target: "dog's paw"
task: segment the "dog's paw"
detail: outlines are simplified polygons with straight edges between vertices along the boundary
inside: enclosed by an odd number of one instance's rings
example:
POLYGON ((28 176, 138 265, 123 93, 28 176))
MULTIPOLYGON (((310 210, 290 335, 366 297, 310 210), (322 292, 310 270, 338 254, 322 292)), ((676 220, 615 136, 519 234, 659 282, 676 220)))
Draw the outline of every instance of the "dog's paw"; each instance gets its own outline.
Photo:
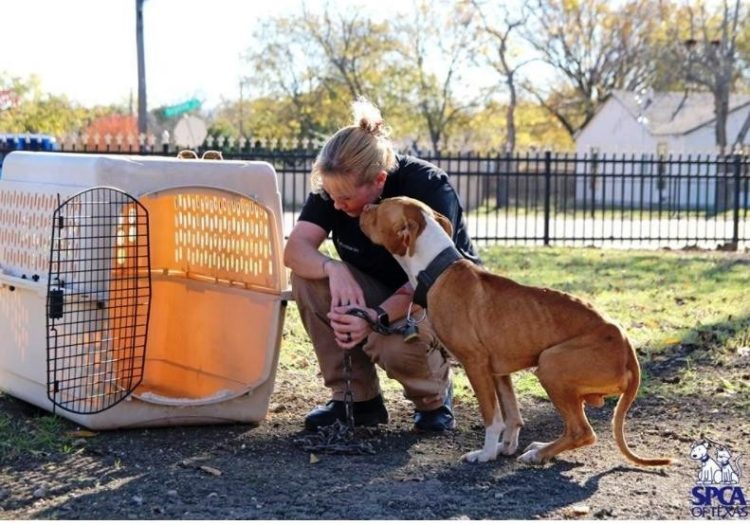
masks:
POLYGON ((541 442, 531 442, 524 450, 524 452, 527 452, 540 449, 547 445, 549 443, 541 442))
POLYGON ((464 461, 471 463, 482 463, 487 462, 496 458, 496 456, 486 452, 482 449, 469 452, 463 455, 461 459, 464 461))
POLYGON ((541 464, 543 461, 539 453, 539 449, 534 449, 525 451, 520 457, 519 455, 518 461, 523 463, 530 464, 541 464))
POLYGON ((498 443, 497 449, 499 454, 509 456, 514 454, 518 448, 518 441, 514 442, 504 442, 498 443))

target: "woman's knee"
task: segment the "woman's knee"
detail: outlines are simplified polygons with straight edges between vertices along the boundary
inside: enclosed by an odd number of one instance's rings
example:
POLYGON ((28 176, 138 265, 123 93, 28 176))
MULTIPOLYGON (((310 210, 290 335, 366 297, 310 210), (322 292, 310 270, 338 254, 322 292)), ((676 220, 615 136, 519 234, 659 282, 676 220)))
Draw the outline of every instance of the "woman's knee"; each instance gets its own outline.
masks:
POLYGON ((426 342, 420 339, 412 343, 406 343, 399 335, 383 335, 374 333, 369 336, 363 349, 373 362, 382 367, 390 377, 399 377, 405 375, 421 375, 420 372, 427 372, 431 366, 429 357, 430 347, 426 342))

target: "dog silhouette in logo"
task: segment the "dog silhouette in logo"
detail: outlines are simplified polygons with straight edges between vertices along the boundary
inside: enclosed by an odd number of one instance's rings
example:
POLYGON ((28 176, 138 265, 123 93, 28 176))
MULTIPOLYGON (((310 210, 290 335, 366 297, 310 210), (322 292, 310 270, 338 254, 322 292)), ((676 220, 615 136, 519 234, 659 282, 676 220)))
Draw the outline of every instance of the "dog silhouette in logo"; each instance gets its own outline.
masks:
POLYGON ((709 442, 704 440, 692 444, 690 456, 693 459, 701 462, 701 467, 698 471, 697 476, 698 483, 703 484, 719 484, 722 480, 722 469, 716 461, 709 454, 709 442))
POLYGON ((716 458, 718 464, 721 469, 721 479, 724 484, 738 484, 741 472, 738 455, 734 460, 734 467, 731 463, 732 454, 730 450, 724 446, 720 446, 717 451, 716 458))

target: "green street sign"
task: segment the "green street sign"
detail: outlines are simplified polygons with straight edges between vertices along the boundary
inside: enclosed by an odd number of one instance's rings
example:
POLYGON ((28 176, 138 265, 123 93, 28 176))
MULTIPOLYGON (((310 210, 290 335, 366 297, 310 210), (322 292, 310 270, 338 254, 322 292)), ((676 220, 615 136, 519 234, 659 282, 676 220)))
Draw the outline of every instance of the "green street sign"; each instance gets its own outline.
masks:
POLYGON ((165 117, 173 117, 199 109, 201 106, 201 102, 197 99, 193 98, 185 102, 175 105, 166 107, 162 110, 165 117))

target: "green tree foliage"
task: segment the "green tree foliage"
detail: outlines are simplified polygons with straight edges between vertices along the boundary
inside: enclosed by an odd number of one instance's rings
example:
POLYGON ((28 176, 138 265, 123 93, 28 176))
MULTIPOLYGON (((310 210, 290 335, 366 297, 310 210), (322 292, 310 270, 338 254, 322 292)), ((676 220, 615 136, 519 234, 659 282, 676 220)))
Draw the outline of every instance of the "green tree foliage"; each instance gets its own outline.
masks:
MULTIPOLYGON (((451 149, 464 150, 505 152, 509 144, 506 126, 507 104, 491 101, 486 105, 462 120, 457 127, 458 131, 454 134, 451 149)), ((515 109, 515 119, 517 126, 515 150, 524 151, 532 149, 551 149, 557 151, 570 151, 574 149, 574 142, 568 132, 559 122, 552 118, 546 110, 533 102, 521 100, 517 102, 515 109)))
POLYGON ((43 92, 39 79, 35 76, 25 79, 0 73, 0 90, 9 89, 16 92, 18 103, 12 107, 0 112, 0 132, 7 133, 37 133, 48 134, 59 137, 66 134, 83 130, 94 120, 98 117, 122 112, 122 108, 114 106, 86 108, 71 102, 66 96, 51 94, 43 92))

